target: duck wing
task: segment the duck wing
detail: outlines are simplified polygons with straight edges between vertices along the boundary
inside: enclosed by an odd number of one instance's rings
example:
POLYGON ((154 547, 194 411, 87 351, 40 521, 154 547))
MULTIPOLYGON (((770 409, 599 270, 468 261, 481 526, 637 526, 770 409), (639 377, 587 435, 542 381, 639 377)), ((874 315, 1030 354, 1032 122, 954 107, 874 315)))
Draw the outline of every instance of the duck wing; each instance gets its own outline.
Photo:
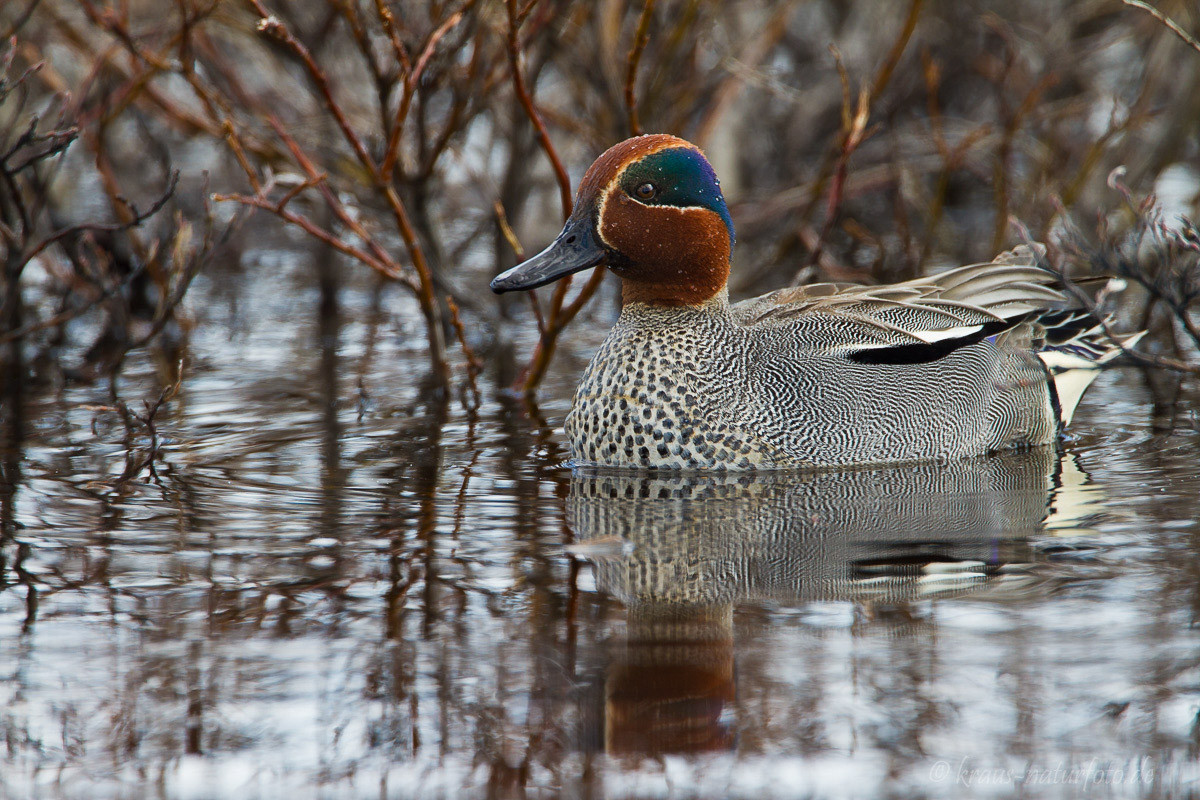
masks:
POLYGON ((965 266, 935 275, 887 286, 865 286, 829 283, 786 289, 739 303, 731 307, 736 323, 749 327, 783 327, 813 331, 815 340, 827 349, 843 351, 849 359, 866 363, 914 363, 935 360, 962 346, 997 335, 1042 315, 1074 307, 1075 303, 1057 287, 1055 274, 1036 266, 1037 256, 1023 245, 1005 253, 990 262, 965 266))

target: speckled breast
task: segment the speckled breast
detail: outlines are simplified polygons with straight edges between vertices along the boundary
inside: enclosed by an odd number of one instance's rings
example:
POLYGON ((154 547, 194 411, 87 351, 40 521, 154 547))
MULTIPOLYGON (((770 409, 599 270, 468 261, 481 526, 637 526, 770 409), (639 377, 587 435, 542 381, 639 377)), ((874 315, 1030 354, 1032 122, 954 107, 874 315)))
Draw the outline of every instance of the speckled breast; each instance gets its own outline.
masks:
POLYGON ((743 367, 739 354, 738 329, 708 312, 662 312, 647 308, 622 316, 585 371, 566 422, 566 431, 575 463, 610 466, 697 469, 747 469, 777 465, 772 446, 758 440, 738 422, 730 406, 735 403, 743 367))

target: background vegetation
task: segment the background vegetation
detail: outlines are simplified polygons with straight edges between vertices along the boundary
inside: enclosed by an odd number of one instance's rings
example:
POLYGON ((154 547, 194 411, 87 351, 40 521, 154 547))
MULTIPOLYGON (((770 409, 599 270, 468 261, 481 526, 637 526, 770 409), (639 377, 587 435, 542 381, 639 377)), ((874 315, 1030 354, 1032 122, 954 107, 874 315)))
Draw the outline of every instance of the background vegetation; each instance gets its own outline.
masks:
MULTIPOLYGON (((1164 0, 1156 8, 1120 0, 990 3, 660 0, 461 0, 457 2, 206 0, 24 0, 0 10, 4 73, 0 91, 0 228, 3 240, 2 333, 5 384, 112 378, 131 349, 150 347, 165 363, 162 403, 177 383, 192 324, 185 299, 192 279, 216 263, 236 264, 248 241, 310 248, 321 304, 333 305, 344 281, 368 279, 391 312, 416 319, 428 354, 427 391, 478 404, 477 372, 486 369, 493 385, 534 391, 545 374, 560 335, 601 288, 603 271, 527 298, 490 298, 487 278, 548 241, 571 206, 571 182, 606 146, 633 133, 668 130, 704 146, 723 181, 739 234, 732 290, 737 296, 814 280, 894 281, 964 262, 985 260, 1027 236, 1050 243, 1050 264, 1073 274, 1101 271, 1125 274, 1143 287, 1126 310, 1132 324, 1153 328, 1136 357, 1148 364, 1195 373, 1200 336, 1192 314, 1199 290, 1197 230, 1182 215, 1195 213, 1200 182, 1200 16, 1188 0, 1164 0)), ((591 307, 607 318, 616 301, 609 287, 591 307)))

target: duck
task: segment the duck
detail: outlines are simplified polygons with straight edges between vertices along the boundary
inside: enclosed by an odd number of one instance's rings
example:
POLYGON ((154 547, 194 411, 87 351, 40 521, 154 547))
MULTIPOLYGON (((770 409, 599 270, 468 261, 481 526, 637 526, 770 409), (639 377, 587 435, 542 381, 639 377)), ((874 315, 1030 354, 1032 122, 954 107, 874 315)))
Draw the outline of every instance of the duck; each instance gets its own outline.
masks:
POLYGON ((815 469, 960 459, 1056 443, 1098 370, 1136 340, 1113 341, 1043 262, 1044 247, 1024 244, 991 260, 891 285, 810 284, 731 303, 727 287, 735 229, 715 171, 698 146, 671 134, 648 134, 624 140, 602 153, 582 176, 573 210, 555 241, 536 255, 494 277, 489 286, 496 293, 535 289, 586 269, 605 268, 621 279, 621 314, 582 375, 564 426, 573 465, 641 469, 710 470, 815 469))

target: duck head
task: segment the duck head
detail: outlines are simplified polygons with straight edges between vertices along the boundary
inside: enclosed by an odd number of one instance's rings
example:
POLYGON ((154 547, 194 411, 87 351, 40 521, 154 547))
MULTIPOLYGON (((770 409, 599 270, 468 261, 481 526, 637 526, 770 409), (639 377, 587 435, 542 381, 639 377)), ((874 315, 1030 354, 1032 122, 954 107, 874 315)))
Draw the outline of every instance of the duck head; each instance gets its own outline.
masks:
POLYGON ((579 187, 574 210, 558 237, 544 251, 497 276, 489 286, 497 293, 535 288, 588 268, 605 266, 621 278, 624 303, 639 302, 672 306, 701 304, 724 292, 729 272, 729 258, 734 239, 733 225, 713 169, 698 147, 680 138, 662 133, 626 139, 603 153, 586 172, 579 187))

